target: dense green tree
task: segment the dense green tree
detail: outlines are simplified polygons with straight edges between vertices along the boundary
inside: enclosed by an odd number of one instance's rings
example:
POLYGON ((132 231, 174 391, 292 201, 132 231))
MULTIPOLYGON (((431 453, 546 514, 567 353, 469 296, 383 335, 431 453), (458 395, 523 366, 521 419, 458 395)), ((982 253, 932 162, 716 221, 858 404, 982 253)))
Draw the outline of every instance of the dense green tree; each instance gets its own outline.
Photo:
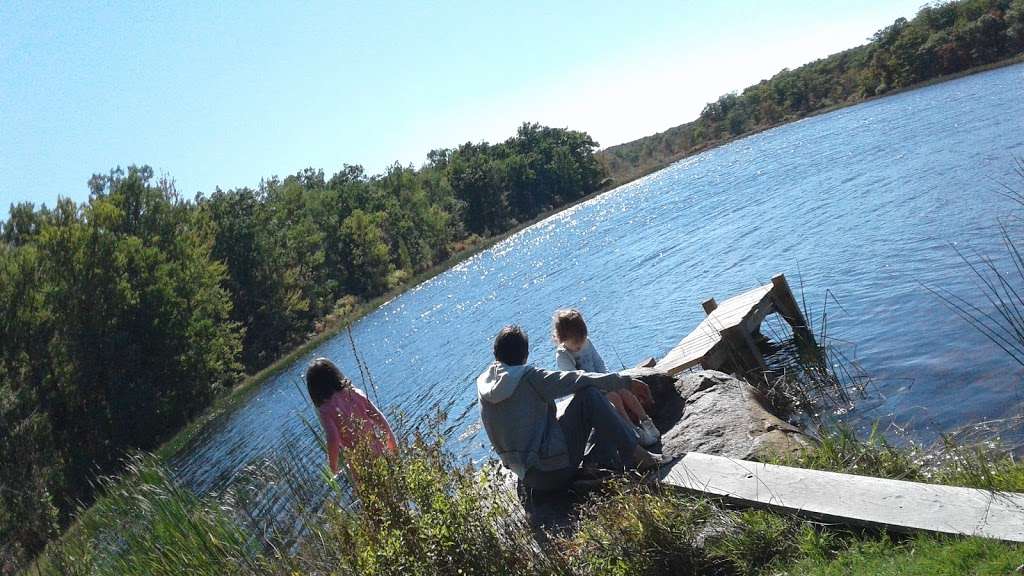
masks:
POLYGON ((0 514, 0 558, 16 558, 41 547, 58 528, 59 514, 53 495, 63 493, 65 482, 61 463, 66 457, 67 447, 55 444, 51 415, 53 389, 48 385, 47 342, 52 323, 45 306, 43 291, 39 290, 42 268, 38 251, 32 245, 15 250, 0 244, 0 341, 4 343, 0 350, 0 430, 4 431, 0 445, 0 514))
POLYGON ((37 212, 32 202, 24 202, 11 205, 7 221, 0 224, 0 242, 8 245, 19 246, 36 238, 49 217, 49 213, 44 206, 37 212))
POLYGON ((496 232, 507 226, 509 214, 506 192, 502 177, 502 170, 494 158, 489 154, 491 148, 486 144, 476 144, 466 143, 456 150, 449 163, 449 179, 455 195, 465 206, 465 217, 468 230, 481 235, 496 232))
POLYGON ((28 551, 36 550, 78 499, 89 499, 93 474, 113 469, 127 448, 153 448, 208 404, 217 388, 235 381, 239 374, 239 326, 229 320, 231 299, 224 287, 225 265, 212 259, 212 226, 206 216, 178 198, 170 182, 152 183, 149 168, 132 168, 95 179, 90 201, 79 206, 63 198, 26 243, 24 235, 0 248, 0 336, 4 343, 0 360, 0 419, 4 432, 0 446, 4 461, 0 494, 1 541, 28 551))
POLYGON ((1007 38, 1007 49, 1011 51, 1019 51, 1024 50, 1024 0, 1014 0, 1005 13, 1004 20, 1007 26, 1006 34, 1007 38))
POLYGON ((370 295, 380 294, 386 288, 387 276, 390 271, 388 246, 380 227, 380 213, 371 215, 357 209, 345 219, 341 227, 346 265, 349 271, 348 288, 355 293, 370 295))
POLYGON ((12 205, 7 220, 0 223, 0 456, 0 557, 23 558, 37 550, 66 522, 76 502, 90 500, 94 475, 116 470, 126 450, 154 448, 210 403, 219 390, 266 366, 311 334, 325 315, 383 294, 448 257, 452 249, 477 242, 470 234, 495 235, 544 211, 598 190, 605 173, 593 155, 596 143, 585 133, 525 123, 512 138, 497 144, 480 143, 432 151, 421 168, 396 164, 371 177, 359 165, 345 165, 328 179, 321 169, 308 168, 286 178, 266 177, 256 188, 220 189, 184 201, 171 180, 155 178, 149 166, 118 168, 89 179, 89 199, 80 205, 62 197, 52 210, 26 203, 12 205))

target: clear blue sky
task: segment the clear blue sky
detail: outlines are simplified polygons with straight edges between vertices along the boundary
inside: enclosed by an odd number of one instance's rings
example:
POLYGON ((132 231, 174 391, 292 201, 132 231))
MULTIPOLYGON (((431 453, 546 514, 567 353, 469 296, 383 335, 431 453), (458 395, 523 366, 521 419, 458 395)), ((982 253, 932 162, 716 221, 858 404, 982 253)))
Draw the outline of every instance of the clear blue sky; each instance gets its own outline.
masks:
POLYGON ((198 191, 256 185, 263 176, 290 174, 310 165, 332 173, 344 163, 359 163, 376 173, 392 162, 421 164, 430 149, 474 141, 503 141, 523 120, 588 131, 603 147, 624 142, 694 119, 705 103, 777 72, 859 44, 899 16, 911 17, 924 0, 799 1, 613 2, 300 2, 195 2, 84 3, 0 1, 0 219, 11 202, 27 200, 52 206, 59 194, 84 201, 88 176, 119 165, 148 164, 177 180, 179 190, 189 197, 198 191))

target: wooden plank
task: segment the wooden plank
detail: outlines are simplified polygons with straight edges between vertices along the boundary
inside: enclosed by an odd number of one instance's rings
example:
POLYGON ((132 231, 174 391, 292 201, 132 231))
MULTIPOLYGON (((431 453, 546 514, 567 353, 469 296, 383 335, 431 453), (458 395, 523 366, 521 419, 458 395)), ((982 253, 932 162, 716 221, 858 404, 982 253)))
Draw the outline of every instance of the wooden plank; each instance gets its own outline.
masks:
POLYGON ((666 472, 661 482, 688 490, 723 498, 736 503, 773 509, 829 522, 869 526, 900 532, 923 531, 990 538, 1014 542, 1024 542, 1024 494, 980 490, 794 468, 691 452, 687 454, 666 472))

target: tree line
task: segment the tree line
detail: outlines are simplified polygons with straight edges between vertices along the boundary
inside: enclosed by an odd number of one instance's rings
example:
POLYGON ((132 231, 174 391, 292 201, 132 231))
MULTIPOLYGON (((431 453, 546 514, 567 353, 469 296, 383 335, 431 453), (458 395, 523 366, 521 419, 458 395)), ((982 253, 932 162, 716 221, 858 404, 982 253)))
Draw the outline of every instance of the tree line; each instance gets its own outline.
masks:
POLYGON ((657 134, 601 151, 598 156, 616 182, 623 182, 729 139, 801 118, 827 108, 856 102, 938 77, 997 62, 1024 52, 1024 0, 961 0, 924 5, 912 20, 901 18, 875 33, 867 44, 832 55, 792 70, 785 69, 771 78, 737 92, 731 92, 706 105, 697 120, 657 134))
POLYGON ((323 170, 307 169, 289 177, 264 179, 257 187, 221 190, 184 199, 169 178, 155 178, 151 168, 133 166, 92 177, 85 203, 62 198, 51 208, 15 203, 0 227, 0 465, 0 558, 23 558, 37 551, 67 523, 76 503, 90 501, 94 476, 115 471, 127 449, 153 449, 206 407, 219 392, 266 366, 311 335, 320 319, 398 287, 459 249, 597 190, 605 174, 593 155, 597 144, 586 133, 524 123, 513 137, 499 144, 475 143, 431 151, 422 167, 392 165, 379 175, 367 175, 361 166, 349 165, 327 178, 323 170))

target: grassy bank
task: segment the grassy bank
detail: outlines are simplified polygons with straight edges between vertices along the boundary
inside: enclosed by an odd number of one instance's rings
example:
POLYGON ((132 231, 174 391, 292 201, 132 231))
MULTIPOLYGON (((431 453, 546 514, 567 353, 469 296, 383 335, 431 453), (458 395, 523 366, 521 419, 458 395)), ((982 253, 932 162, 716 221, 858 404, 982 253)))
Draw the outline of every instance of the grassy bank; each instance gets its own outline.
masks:
MULTIPOLYGON (((294 575, 299 574, 481 574, 602 575, 710 574, 718 576, 804 574, 1008 574, 1022 562, 1024 547, 982 539, 919 534, 911 536, 812 522, 784 513, 740 509, 713 499, 681 493, 669 487, 644 486, 624 478, 590 494, 579 507, 577 524, 539 539, 527 520, 513 488, 494 462, 473 464, 446 449, 446 419, 442 415, 402 440, 401 454, 382 458, 357 450, 346 455, 355 477, 368 479, 359 486, 357 506, 345 483, 301 473, 304 467, 280 455, 260 467, 258 477, 236 483, 223 494, 200 498, 173 482, 158 458, 135 458, 124 477, 103 479, 100 498, 63 537, 51 543, 27 574, 72 574, 117 575, 224 574, 294 575), (260 507, 252 496, 271 484, 292 490, 286 509, 260 507), (327 484, 326 502, 310 495, 324 492, 310 483, 327 484)), ((1024 467, 988 444, 961 446, 949 441, 929 448, 906 443, 894 447, 878 430, 860 438, 850 429, 822 422, 818 425, 819 447, 778 463, 846 473, 1010 491, 1024 491, 1024 467)), ((796 356, 803 378, 786 370, 786 389, 800 388, 785 405, 808 410, 835 402, 835 394, 819 392, 823 384, 835 389, 852 385, 831 372, 842 359, 803 354, 796 356)))
MULTIPOLYGON (((373 478, 359 489, 360 504, 352 507, 346 491, 337 483, 324 506, 295 509, 287 516, 299 519, 301 539, 292 539, 296 528, 254 513, 239 494, 227 493, 216 500, 198 498, 173 483, 155 460, 136 459, 126 480, 104 480, 102 496, 75 529, 49 546, 32 574, 249 574, 272 575, 317 574, 705 574, 726 575, 775 574, 1006 574, 1017 568, 1024 557, 1024 547, 975 538, 958 538, 921 534, 909 537, 810 522, 788 515, 731 508, 713 500, 620 480, 591 495, 581 508, 578 526, 538 544, 509 486, 494 467, 467 465, 446 452, 442 435, 430 433, 405 440, 401 455, 380 459, 356 452, 348 462, 361 478, 373 478)), ((790 465, 969 486, 1024 491, 1024 468, 1008 458, 975 449, 947 447, 945 454, 893 448, 879 435, 858 439, 848 429, 823 429, 821 449, 786 462, 790 465)), ((294 486, 298 479, 273 474, 263 480, 294 486)))

